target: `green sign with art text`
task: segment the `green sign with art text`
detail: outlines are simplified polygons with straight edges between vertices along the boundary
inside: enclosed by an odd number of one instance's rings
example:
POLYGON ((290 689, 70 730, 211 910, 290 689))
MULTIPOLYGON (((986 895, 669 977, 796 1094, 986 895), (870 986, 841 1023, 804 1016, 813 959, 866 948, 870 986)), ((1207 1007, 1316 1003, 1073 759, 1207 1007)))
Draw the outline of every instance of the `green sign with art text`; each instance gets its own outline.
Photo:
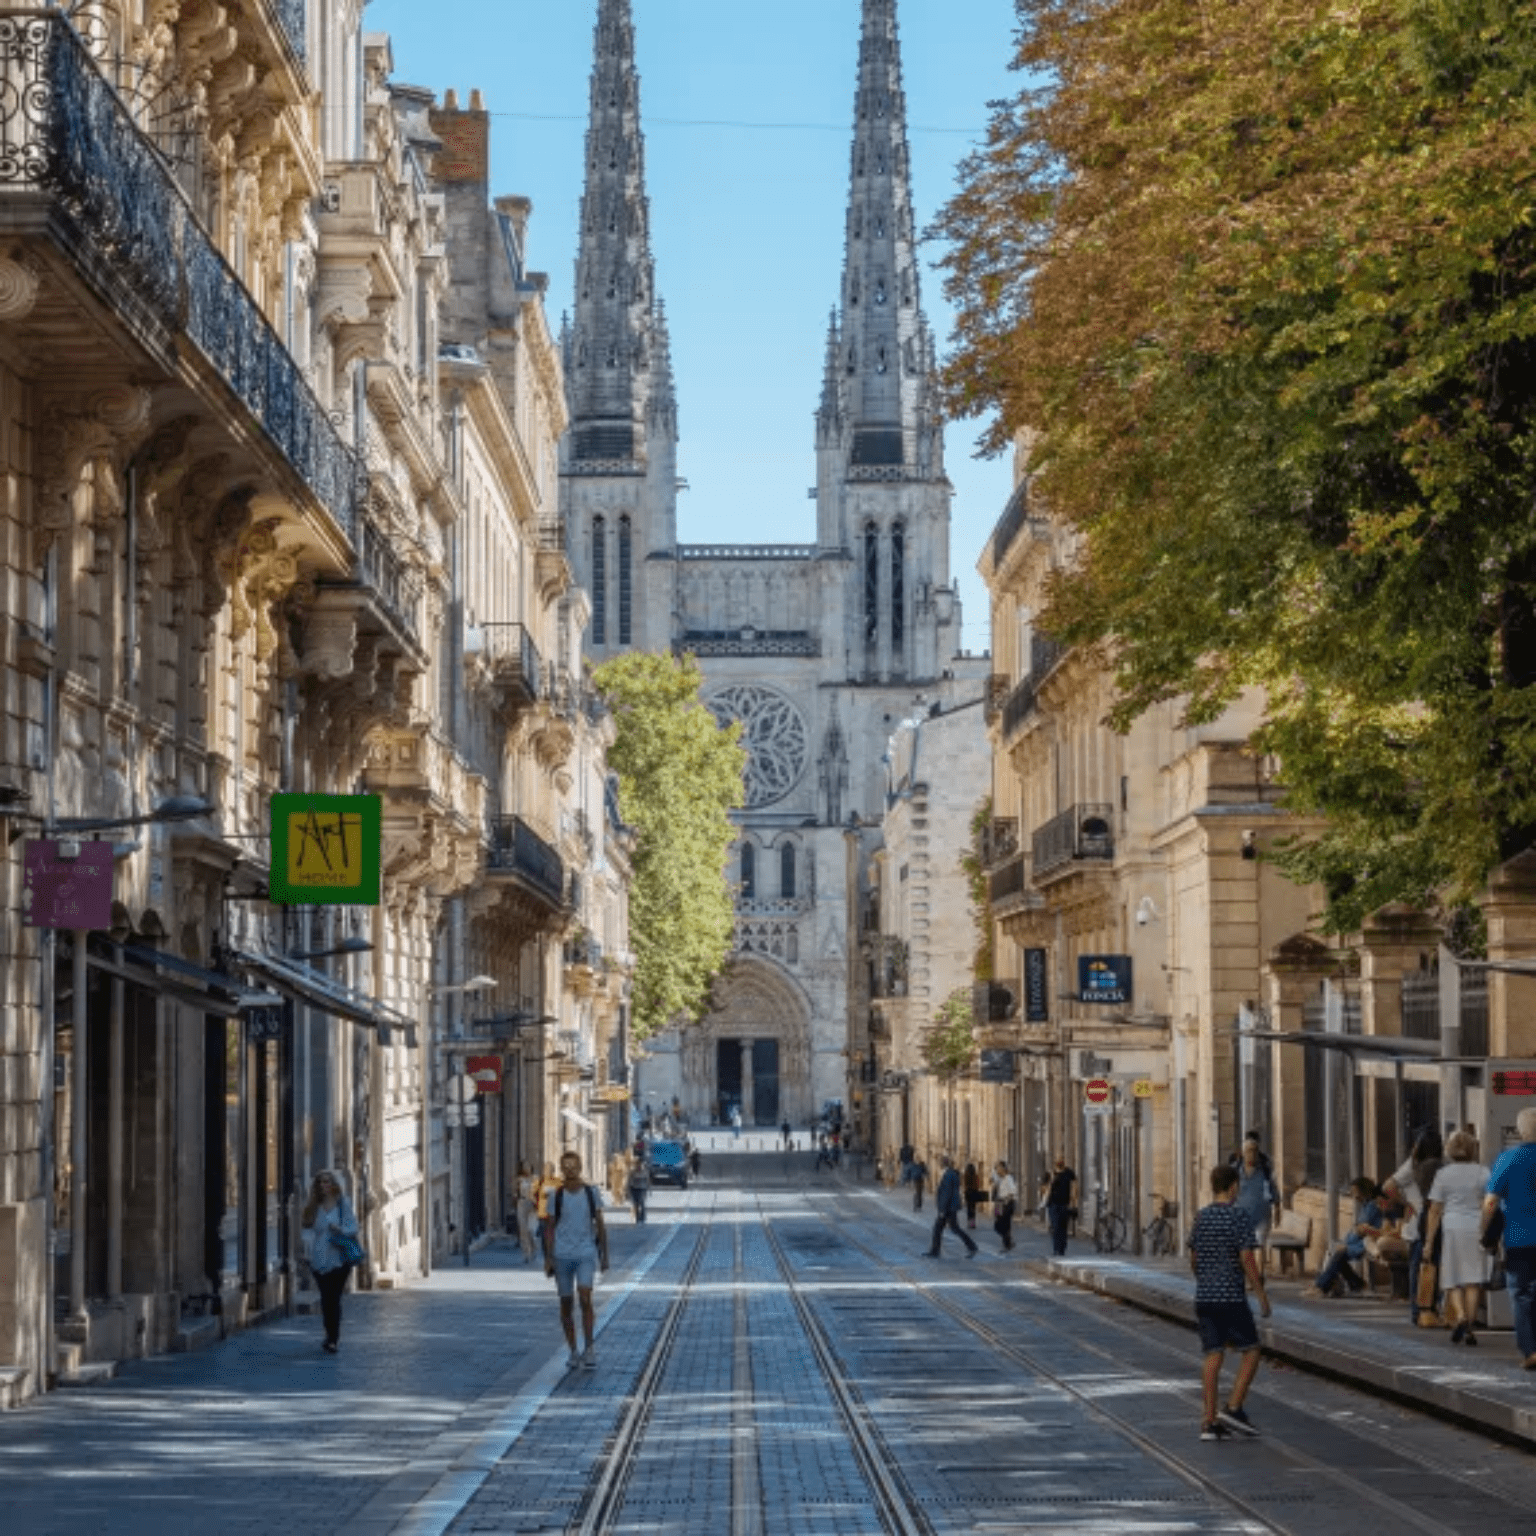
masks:
POLYGON ((380 902, 382 805, 379 795, 273 795, 271 803, 272 862, 269 888, 271 902, 278 904, 335 905, 376 905, 380 902))

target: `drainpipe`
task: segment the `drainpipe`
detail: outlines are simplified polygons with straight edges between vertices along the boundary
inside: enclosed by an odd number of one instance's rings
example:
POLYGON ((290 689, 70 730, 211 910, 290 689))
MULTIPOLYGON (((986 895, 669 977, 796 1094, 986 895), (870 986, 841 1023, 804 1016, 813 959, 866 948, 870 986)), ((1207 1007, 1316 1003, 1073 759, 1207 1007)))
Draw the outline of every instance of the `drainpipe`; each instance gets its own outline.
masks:
MULTIPOLYGON (((38 1350, 36 1384, 39 1395, 47 1390, 56 1372, 54 1309, 56 1255, 55 1208, 56 1147, 55 1090, 56 934, 51 928, 40 930, 40 1037, 39 1106, 40 1178, 44 1220, 44 1282, 40 1289, 40 1315, 37 1328, 38 1350)), ((42 742, 46 825, 52 825, 56 809, 57 676, 55 662, 51 659, 43 683, 42 742)), ((46 557, 43 578, 43 630, 51 658, 57 642, 58 550, 56 541, 46 557)))

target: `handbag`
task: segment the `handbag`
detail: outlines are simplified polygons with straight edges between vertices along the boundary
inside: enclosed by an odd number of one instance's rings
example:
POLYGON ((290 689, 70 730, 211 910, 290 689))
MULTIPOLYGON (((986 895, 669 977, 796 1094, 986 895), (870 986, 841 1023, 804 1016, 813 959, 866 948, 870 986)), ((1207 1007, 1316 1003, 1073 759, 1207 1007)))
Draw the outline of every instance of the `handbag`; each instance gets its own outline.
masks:
POLYGON ((1426 1259, 1421 1263, 1418 1278, 1418 1286, 1415 1302, 1416 1306, 1423 1311, 1434 1311, 1438 1288, 1438 1265, 1426 1259))
POLYGON ((362 1264, 366 1257, 365 1251, 356 1237, 349 1234, 331 1233, 331 1241, 338 1251, 344 1264, 355 1266, 362 1264))

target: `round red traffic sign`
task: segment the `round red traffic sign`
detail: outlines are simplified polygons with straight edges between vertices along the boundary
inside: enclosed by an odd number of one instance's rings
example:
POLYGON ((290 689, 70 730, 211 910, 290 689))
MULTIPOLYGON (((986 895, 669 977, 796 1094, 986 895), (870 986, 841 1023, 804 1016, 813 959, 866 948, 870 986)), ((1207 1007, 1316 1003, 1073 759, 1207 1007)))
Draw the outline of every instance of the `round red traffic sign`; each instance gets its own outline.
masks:
POLYGON ((1108 1080, 1101 1078, 1096 1078, 1086 1082, 1084 1091, 1086 1102, 1093 1105, 1101 1105, 1109 1102, 1112 1092, 1112 1086, 1108 1080))

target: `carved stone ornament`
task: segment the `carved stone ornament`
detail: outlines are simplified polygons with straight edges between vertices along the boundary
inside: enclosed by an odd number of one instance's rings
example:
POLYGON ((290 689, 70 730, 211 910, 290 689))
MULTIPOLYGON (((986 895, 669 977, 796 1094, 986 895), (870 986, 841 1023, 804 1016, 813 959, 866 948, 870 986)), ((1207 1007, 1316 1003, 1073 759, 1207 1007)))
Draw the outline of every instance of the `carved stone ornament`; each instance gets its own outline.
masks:
POLYGON ((256 660, 265 665, 278 649, 279 637, 272 615, 274 607, 285 599, 299 577, 296 554, 281 547, 276 532, 282 522, 275 517, 247 527, 239 537, 221 547, 215 555, 215 567, 228 592, 232 610, 231 637, 237 642, 254 629, 256 660))
MULTIPOLYGON (((58 536, 76 522, 76 495, 87 465, 102 461, 109 469, 97 479, 108 495, 117 478, 110 471, 111 459, 132 448, 149 424, 151 404, 150 391, 135 386, 121 385, 95 392, 77 403, 60 402, 45 409, 37 456, 37 559, 41 559, 58 536)), ((92 507, 93 520, 100 510, 92 507)))
POLYGON ((0 321, 19 321, 30 315, 35 305, 41 281, 36 270, 26 258, 13 255, 0 256, 0 321))

